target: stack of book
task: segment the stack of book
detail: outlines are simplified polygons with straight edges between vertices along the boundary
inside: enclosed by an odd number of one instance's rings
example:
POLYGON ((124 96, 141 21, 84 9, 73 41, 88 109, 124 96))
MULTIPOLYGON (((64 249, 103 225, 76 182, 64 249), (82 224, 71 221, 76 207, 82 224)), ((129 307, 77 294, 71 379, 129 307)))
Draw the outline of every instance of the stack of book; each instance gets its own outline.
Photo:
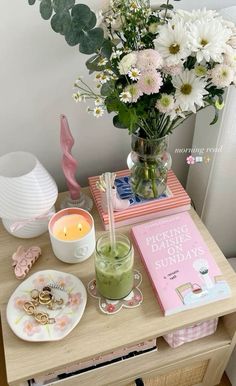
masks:
MULTIPOLYGON (((131 204, 129 208, 118 212, 114 212, 115 223, 115 227, 118 228, 122 226, 136 223, 141 221, 145 221, 185 211, 190 209, 191 200, 171 169, 168 173, 168 178, 167 183, 168 187, 165 193, 159 199, 143 200, 133 195, 129 181, 130 170, 124 170, 116 173, 116 178, 115 183, 118 193, 122 199, 129 199, 131 204)), ((108 214, 103 211, 101 203, 101 191, 96 187, 96 183, 99 179, 99 176, 89 177, 89 183, 91 192, 99 213, 101 219, 105 229, 108 229, 108 214)))

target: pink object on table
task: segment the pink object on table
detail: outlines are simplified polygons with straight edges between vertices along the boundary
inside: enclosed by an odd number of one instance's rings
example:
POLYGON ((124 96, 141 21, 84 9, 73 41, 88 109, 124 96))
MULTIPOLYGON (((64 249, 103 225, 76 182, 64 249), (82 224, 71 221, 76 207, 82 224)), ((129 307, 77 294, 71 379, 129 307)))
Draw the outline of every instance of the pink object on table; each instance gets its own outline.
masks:
POLYGON ((216 330, 218 322, 218 318, 210 320, 202 322, 201 322, 192 326, 174 331, 164 336, 163 336, 167 343, 173 348, 183 345, 185 343, 193 341, 210 335, 214 333, 216 330))
POLYGON ((33 246, 26 250, 21 246, 19 246, 17 250, 12 256, 12 265, 14 268, 14 272, 17 279, 24 279, 34 263, 40 256, 41 254, 41 250, 38 246, 33 246))
POLYGON ((80 196, 80 192, 81 188, 75 178, 75 175, 77 167, 77 161, 73 158, 71 154, 71 150, 74 144, 74 139, 71 133, 67 119, 65 115, 61 115, 60 119, 61 123, 61 128, 60 137, 61 147, 63 152, 62 165, 63 172, 65 176, 68 189, 72 200, 77 200, 80 196))

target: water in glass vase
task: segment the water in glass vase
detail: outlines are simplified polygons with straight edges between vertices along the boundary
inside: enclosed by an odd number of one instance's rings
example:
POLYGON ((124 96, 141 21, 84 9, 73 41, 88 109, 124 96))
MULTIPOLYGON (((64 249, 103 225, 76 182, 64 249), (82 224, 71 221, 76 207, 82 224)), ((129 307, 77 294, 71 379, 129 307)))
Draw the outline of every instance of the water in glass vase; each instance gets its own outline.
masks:
POLYGON ((131 176, 131 184, 133 192, 138 196, 147 199, 157 198, 163 194, 167 187, 167 179, 168 171, 171 166, 171 157, 167 150, 168 137, 166 136, 162 138, 152 139, 139 137, 138 135, 132 134, 132 148, 131 157, 132 161, 131 176))
POLYGON ((106 298, 115 300, 122 299, 130 293, 133 287, 133 249, 128 238, 123 235, 117 235, 115 252, 111 250, 110 242, 108 236, 104 235, 97 240, 95 261, 96 277, 96 283, 98 291, 106 298))

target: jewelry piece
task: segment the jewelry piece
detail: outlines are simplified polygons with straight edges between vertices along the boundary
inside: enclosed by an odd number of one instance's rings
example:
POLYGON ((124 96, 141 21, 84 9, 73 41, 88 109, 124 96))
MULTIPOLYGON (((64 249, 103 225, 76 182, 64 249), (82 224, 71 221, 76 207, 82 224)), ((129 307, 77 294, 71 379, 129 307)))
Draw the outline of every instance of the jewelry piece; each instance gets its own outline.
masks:
POLYGON ((29 315, 34 317, 37 322, 43 325, 47 324, 51 324, 55 323, 55 318, 50 318, 48 313, 47 312, 39 311, 37 310, 37 306, 42 305, 40 306, 45 306, 49 309, 52 310, 61 309, 63 304, 64 304, 64 300, 62 298, 58 299, 55 298, 51 291, 52 291, 50 287, 49 286, 45 286, 42 290, 34 289, 30 292, 32 300, 28 301, 25 302, 23 306, 24 311, 29 315))
POLYGON ((35 304, 34 306, 33 302, 29 301, 26 301, 23 306, 23 307, 25 311, 28 315, 34 315, 35 311, 35 304))
POLYGON ((49 282, 48 287, 60 290, 66 292, 64 288, 64 287, 61 286, 55 283, 50 283, 49 282))

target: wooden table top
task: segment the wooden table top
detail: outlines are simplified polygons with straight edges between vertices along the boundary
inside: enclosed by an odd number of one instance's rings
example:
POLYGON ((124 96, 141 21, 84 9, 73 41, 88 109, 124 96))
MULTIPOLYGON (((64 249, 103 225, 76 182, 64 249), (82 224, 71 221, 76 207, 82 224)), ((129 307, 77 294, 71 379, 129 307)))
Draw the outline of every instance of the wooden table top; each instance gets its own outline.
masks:
MULTIPOLYGON (((16 238, 7 233, 4 228, 0 225, 0 300, 3 335, 8 381, 15 382, 25 379, 31 379, 36 374, 41 374, 51 370, 89 358, 94 357, 102 353, 110 352, 120 347, 137 343, 155 337, 161 336, 170 331, 201 321, 230 313, 236 311, 236 275, 211 236, 193 209, 191 209, 190 213, 210 250, 231 288, 232 294, 231 298, 186 311, 179 314, 164 317, 158 304, 148 278, 135 248, 135 267, 142 273, 143 279, 141 286, 144 297, 143 303, 140 307, 132 309, 125 309, 114 315, 105 315, 99 311, 96 299, 92 298, 88 295, 88 300, 84 315, 79 323, 69 335, 61 341, 41 343, 32 343, 21 340, 13 334, 6 322, 5 310, 9 297, 20 283, 15 277, 11 265, 11 256, 20 244, 26 247, 37 244, 42 250, 42 255, 32 268, 30 274, 46 269, 54 269, 74 274, 79 277, 86 286, 94 276, 94 261, 93 257, 81 263, 75 264, 66 264, 57 259, 53 254, 51 247, 48 233, 34 239, 25 240, 16 238)), ((94 218, 97 235, 103 232, 102 224, 95 208, 93 208, 92 214, 94 218)), ((130 225, 118 229, 119 233, 130 234, 130 225)), ((60 194, 59 202, 64 195, 60 194)))

